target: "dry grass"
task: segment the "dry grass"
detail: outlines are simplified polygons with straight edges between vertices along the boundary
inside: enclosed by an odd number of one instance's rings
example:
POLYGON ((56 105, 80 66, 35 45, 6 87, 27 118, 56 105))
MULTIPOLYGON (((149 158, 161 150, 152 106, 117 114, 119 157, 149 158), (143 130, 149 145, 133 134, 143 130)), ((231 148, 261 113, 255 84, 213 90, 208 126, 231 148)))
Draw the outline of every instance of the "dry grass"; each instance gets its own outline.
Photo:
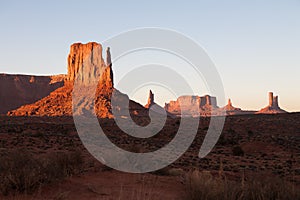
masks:
POLYGON ((0 191, 3 195, 7 195, 11 193, 20 193, 31 194, 44 184, 50 183, 81 172, 83 162, 81 154, 77 151, 69 153, 57 154, 52 154, 44 158, 39 159, 35 157, 30 153, 24 150, 16 150, 11 152, 7 152, 5 155, 1 155, 0 160, 0 191))
POLYGON ((300 192, 292 185, 288 182, 275 178, 252 177, 252 178, 246 181, 244 179, 239 182, 237 181, 230 181, 223 177, 214 178, 208 171, 203 171, 195 170, 188 173, 185 180, 187 188, 186 193, 186 199, 193 200, 259 200, 291 200, 300 199, 300 192))

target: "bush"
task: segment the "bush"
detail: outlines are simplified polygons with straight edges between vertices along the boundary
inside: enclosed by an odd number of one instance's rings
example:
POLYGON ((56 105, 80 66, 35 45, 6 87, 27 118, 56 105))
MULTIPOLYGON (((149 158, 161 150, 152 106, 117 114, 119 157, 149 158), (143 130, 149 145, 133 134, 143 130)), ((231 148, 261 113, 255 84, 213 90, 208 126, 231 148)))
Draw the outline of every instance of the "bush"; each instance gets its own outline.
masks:
POLYGON ((3 194, 8 194, 12 190, 19 192, 23 192, 30 193, 38 187, 42 181, 41 178, 41 172, 42 168, 41 163, 31 157, 31 155, 24 151, 15 151, 5 156, 1 157, 0 164, 0 178, 1 180, 0 185, 0 189, 3 194))
POLYGON ((58 180, 77 174, 81 173, 83 169, 83 159, 81 154, 78 150, 74 152, 66 153, 55 153, 51 155, 44 159, 43 165, 44 169, 44 173, 48 182, 52 182, 58 180))

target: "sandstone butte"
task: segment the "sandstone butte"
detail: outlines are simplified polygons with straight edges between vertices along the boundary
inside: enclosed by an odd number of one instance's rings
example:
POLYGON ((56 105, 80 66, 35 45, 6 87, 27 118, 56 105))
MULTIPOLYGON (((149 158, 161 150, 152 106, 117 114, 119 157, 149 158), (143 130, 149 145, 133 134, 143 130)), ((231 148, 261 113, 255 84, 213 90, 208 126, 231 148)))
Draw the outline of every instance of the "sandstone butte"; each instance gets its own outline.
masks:
POLYGON ((175 101, 171 101, 163 108, 154 102, 154 94, 150 89, 148 102, 145 107, 129 99, 127 95, 120 92, 114 88, 111 56, 109 47, 106 51, 106 62, 102 56, 102 48, 101 44, 91 42, 86 44, 76 43, 71 45, 69 54, 67 59, 68 65, 68 75, 46 76, 10 75, 0 74, 0 95, 1 99, 0 106, 0 114, 6 113, 11 116, 70 116, 73 114, 72 105, 72 93, 74 90, 74 82, 80 83, 81 87, 80 94, 82 98, 77 102, 74 114, 84 114, 94 108, 96 116, 103 118, 113 118, 113 110, 122 114, 123 111, 129 110, 130 115, 144 116, 148 116, 148 112, 151 107, 160 113, 165 110, 168 116, 185 116, 186 112, 190 116, 232 115, 251 114, 268 114, 287 113, 278 106, 278 96, 274 97, 272 92, 269 93, 269 105, 259 111, 243 111, 242 109, 234 107, 230 99, 228 100, 228 104, 221 108, 217 106, 217 98, 209 95, 201 96, 193 96, 191 95, 181 96, 175 101), (92 108, 88 103, 90 94, 95 94, 92 108), (112 97, 123 106, 112 106, 111 103, 112 97), (96 82, 97 83, 96 91, 91 91, 90 85, 96 82))
POLYGON ((209 95, 201 96, 192 96, 188 95, 184 96, 180 96, 176 101, 171 101, 165 104, 165 110, 174 115, 179 116, 183 116, 187 113, 193 116, 209 116, 230 115, 234 115, 257 114, 271 114, 288 113, 281 109, 278 105, 278 96, 274 97, 271 91, 269 94, 269 105, 259 111, 247 111, 240 109, 242 108, 237 108, 232 105, 231 99, 228 99, 228 103, 223 108, 218 107, 216 98, 209 95))
MULTIPOLYGON (((84 114, 85 111, 91 109, 87 106, 85 97, 90 93, 95 94, 95 101, 93 105, 94 106, 96 115, 101 118, 113 118, 111 102, 112 95, 115 95, 117 101, 129 101, 129 108, 130 114, 137 115, 147 115, 147 110, 141 105, 129 99, 127 95, 123 94, 114 88, 113 81, 113 75, 110 51, 108 47, 106 61, 105 63, 102 56, 102 47, 99 43, 91 42, 86 44, 76 43, 71 45, 68 57, 68 73, 65 78, 63 86, 53 91, 47 96, 32 104, 22 106, 19 108, 8 112, 8 115, 13 116, 71 116, 73 112, 72 107, 72 94, 75 78, 82 86, 82 101, 77 106, 77 110, 78 114, 84 114), (97 79, 98 85, 95 91, 89 91, 89 85, 97 79)), ((125 108, 116 108, 119 109, 127 109, 125 108)))
POLYGON ((273 92, 269 92, 269 105, 266 107, 257 112, 257 114, 274 114, 283 113, 287 113, 287 112, 279 107, 278 98, 278 96, 273 97, 273 92))

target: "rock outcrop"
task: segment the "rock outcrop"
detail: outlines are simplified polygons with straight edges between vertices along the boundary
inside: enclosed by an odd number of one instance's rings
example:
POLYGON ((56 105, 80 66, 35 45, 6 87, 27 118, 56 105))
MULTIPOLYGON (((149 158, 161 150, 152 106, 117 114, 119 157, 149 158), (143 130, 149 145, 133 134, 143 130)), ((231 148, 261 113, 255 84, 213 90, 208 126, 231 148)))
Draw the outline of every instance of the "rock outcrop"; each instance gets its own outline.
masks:
POLYGON ((228 99, 228 101, 227 105, 222 108, 220 108, 226 112, 226 115, 236 115, 245 114, 244 111, 241 110, 241 108, 237 108, 232 105, 231 99, 228 99))
POLYGON ((225 107, 221 108, 218 107, 216 98, 208 95, 202 96, 180 96, 177 100, 166 103, 164 108, 155 103, 153 93, 150 89, 148 101, 145 107, 129 99, 127 95, 120 92, 114 88, 112 64, 110 49, 107 48, 105 62, 102 56, 102 46, 94 41, 86 44, 76 43, 71 45, 68 57, 68 74, 56 76, 44 76, 8 75, 0 74, 0 113, 6 113, 12 116, 66 116, 86 114, 92 111, 99 117, 104 118, 113 118, 113 115, 128 118, 126 111, 129 110, 130 116, 148 116, 150 109, 158 113, 166 114, 171 117, 178 116, 201 116, 224 115, 251 114, 268 114, 287 113, 279 107, 278 96, 274 97, 272 92, 269 93, 269 105, 259 111, 244 111, 239 108, 234 107, 230 99, 225 107), (79 94, 79 100, 75 102, 72 98, 74 93, 79 94), (112 99, 118 104, 112 106, 112 99), (73 109, 73 104, 72 99, 75 103, 75 109, 73 109), (77 92, 77 85, 81 88, 77 92), (92 97, 93 103, 89 103, 92 97))
MULTIPOLYGON (((102 55, 102 46, 94 42, 84 44, 76 43, 71 46, 68 58, 68 73, 64 82, 64 86, 54 91, 48 96, 32 104, 23 106, 8 113, 8 115, 19 116, 30 116, 34 115, 41 116, 70 116, 73 114, 72 105, 72 91, 73 93, 75 83, 80 86, 79 93, 80 91, 81 98, 76 105, 75 114, 84 114, 92 109, 94 109, 97 116, 101 118, 113 118, 111 101, 112 95, 119 101, 129 102, 128 106, 131 114, 136 115, 146 115, 147 113, 146 109, 136 102, 129 100, 128 96, 114 89, 113 84, 113 76, 111 58, 109 47, 107 50, 106 63, 104 61, 102 55), (93 107, 88 102, 88 97, 95 93, 93 107), (96 91, 91 91, 90 88, 95 82, 97 85, 96 91)), ((127 109, 125 108, 117 108, 120 109, 127 109)))
POLYGON ((163 115, 167 115, 169 117, 173 118, 176 116, 172 114, 159 105, 155 103, 154 98, 154 94, 151 89, 149 92, 149 95, 147 103, 144 107, 149 111, 150 109, 156 113, 157 114, 163 115))
POLYGON ((149 94, 149 95, 147 103, 144 107, 148 109, 153 105, 154 105, 154 95, 152 91, 150 89, 149 94))
POLYGON ((109 47, 106 52, 107 60, 108 63, 105 63, 102 57, 102 47, 99 43, 91 42, 90 43, 84 44, 78 43, 72 44, 70 48, 70 52, 68 56, 68 72, 66 80, 70 82, 75 82, 75 77, 80 85, 87 86, 99 82, 98 77, 100 77, 100 83, 101 87, 111 89, 113 88, 113 76, 111 66, 112 66, 111 61, 111 57, 109 47))
POLYGON ((8 111, 16 109, 23 105, 31 104, 49 95, 50 93, 58 88, 63 86, 65 75, 47 76, 18 75, 0 74, 0 114, 6 114, 8 111))
POLYGON ((269 105, 266 107, 257 112, 257 114, 274 114, 283 113, 287 113, 287 112, 279 107, 278 98, 278 96, 275 96, 274 98, 273 92, 269 92, 269 105))
POLYGON ((165 110, 175 115, 180 116, 187 116, 191 115, 192 116, 207 115, 211 115, 214 111, 218 109, 216 97, 214 97, 207 95, 201 97, 199 96, 190 96, 186 95, 188 96, 181 96, 175 101, 169 101, 171 102, 165 104, 165 110))

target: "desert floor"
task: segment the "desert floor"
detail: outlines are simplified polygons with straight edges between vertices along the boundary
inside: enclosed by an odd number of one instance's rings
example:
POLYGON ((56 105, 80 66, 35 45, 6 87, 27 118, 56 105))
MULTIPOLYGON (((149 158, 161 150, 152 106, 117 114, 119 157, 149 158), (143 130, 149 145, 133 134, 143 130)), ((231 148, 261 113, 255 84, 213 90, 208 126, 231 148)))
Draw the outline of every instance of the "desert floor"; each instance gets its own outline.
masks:
MULTIPOLYGON (((120 172, 105 166, 90 155, 83 145, 77 133, 72 117, 10 117, 4 116, 0 117, 0 172, 1 188, 0 199, 150 199, 198 199, 190 197, 192 175, 195 170, 209 175, 209 179, 232 181, 243 186, 244 182, 254 180, 263 182, 267 180, 290 184, 293 190, 298 190, 300 185, 300 113, 293 113, 289 114, 230 116, 226 118, 225 125, 221 136, 217 144, 209 155, 202 159, 198 159, 198 153, 209 126, 210 118, 201 118, 196 138, 191 146, 177 161, 165 168, 155 172, 140 174, 133 174, 120 172), (45 168, 47 173, 40 169, 45 168)), ((164 128, 156 135, 147 139, 138 139, 125 134, 118 128, 113 119, 98 119, 101 126, 110 140, 119 147, 134 152, 148 152, 161 148, 173 139, 180 125, 180 119, 168 119, 164 128)), ((136 121, 143 125, 147 124, 147 119, 136 119, 136 121)))

